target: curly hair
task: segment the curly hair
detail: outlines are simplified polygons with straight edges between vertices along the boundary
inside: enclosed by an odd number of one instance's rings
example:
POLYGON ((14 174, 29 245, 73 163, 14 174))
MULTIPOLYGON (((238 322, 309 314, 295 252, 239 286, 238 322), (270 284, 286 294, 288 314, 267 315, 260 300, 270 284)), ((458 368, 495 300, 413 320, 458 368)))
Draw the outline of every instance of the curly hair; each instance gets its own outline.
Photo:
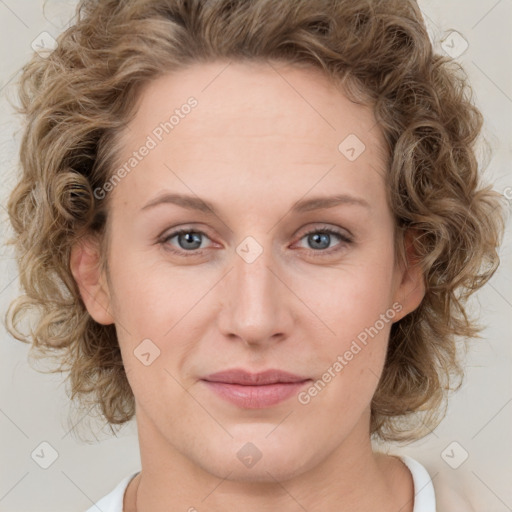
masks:
POLYGON ((31 344, 30 354, 58 359, 59 371, 68 372, 72 400, 101 413, 111 428, 133 419, 136 404, 124 368, 114 325, 99 325, 88 314, 70 270, 70 248, 86 234, 95 233, 105 243, 110 198, 96 198, 93 191, 107 182, 116 166, 120 138, 127 123, 134 117, 142 87, 158 77, 193 64, 224 60, 278 62, 318 69, 342 87, 351 100, 372 107, 388 151, 387 180, 389 205, 395 220, 395 254, 405 263, 405 233, 414 229, 413 247, 424 274, 426 293, 419 307, 392 325, 384 369, 371 405, 371 435, 385 441, 415 440, 437 425, 445 414, 447 394, 461 384, 464 373, 457 340, 477 337, 482 328, 468 314, 466 300, 490 279, 499 265, 498 247, 505 227, 501 195, 482 183, 474 147, 483 125, 483 116, 472 101, 472 92, 463 68, 452 59, 435 53, 415 0, 175 0, 81 0, 77 6, 75 22, 57 37, 57 47, 45 58, 36 55, 23 67, 18 86, 20 105, 15 108, 26 120, 20 150, 21 175, 9 198, 8 211, 15 235, 8 243, 15 245, 23 294, 12 301, 5 317, 8 331, 15 338, 31 344), (18 327, 27 310, 36 313, 35 325, 27 335, 18 327))

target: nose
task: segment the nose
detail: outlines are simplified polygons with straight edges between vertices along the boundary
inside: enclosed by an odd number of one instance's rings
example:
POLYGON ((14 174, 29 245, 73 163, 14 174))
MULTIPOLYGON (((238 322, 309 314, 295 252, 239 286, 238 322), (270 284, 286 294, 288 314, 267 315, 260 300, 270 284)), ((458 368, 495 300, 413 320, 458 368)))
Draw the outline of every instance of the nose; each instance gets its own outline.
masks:
POLYGON ((265 346, 287 338, 290 334, 293 323, 291 292, 284 282, 286 280, 275 261, 270 247, 262 247, 264 251, 253 260, 245 258, 243 250, 234 253, 232 269, 223 281, 220 291, 222 295, 222 307, 219 313, 219 327, 223 335, 234 340, 239 340, 252 347, 265 346))

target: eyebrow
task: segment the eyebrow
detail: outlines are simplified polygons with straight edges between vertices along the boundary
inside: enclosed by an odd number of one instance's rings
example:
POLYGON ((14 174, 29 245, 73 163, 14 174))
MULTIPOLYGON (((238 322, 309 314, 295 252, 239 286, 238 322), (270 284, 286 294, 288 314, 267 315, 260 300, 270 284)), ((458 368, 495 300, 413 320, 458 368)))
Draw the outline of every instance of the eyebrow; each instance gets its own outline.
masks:
MULTIPOLYGON (((370 204, 365 199, 347 194, 338 194, 340 195, 315 197, 308 199, 303 199, 295 203, 291 209, 292 212, 301 213, 322 209, 331 208, 340 205, 352 205, 361 206, 371 210, 370 204)), ((217 215, 217 208, 211 203, 198 197, 173 193, 164 193, 151 200, 140 209, 147 210, 163 204, 174 204, 186 209, 195 210, 211 215, 217 215)))

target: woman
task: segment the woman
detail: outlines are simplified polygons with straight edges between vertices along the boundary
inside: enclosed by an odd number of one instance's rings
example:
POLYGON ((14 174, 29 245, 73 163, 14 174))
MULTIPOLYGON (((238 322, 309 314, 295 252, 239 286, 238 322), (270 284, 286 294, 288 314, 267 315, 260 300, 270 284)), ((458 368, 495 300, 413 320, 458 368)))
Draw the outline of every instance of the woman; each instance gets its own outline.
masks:
POLYGON ((417 5, 411 1, 173 0, 81 1, 76 22, 58 38, 58 47, 45 59, 35 58, 25 67, 20 86, 21 112, 29 119, 20 151, 23 174, 8 203, 26 292, 8 311, 13 336, 29 341, 15 326, 28 306, 40 310, 39 323, 30 340, 43 354, 58 351, 77 400, 92 399, 111 426, 137 420, 142 467, 91 508, 131 512, 174 510, 370 510, 407 512, 465 510, 462 496, 451 503, 436 503, 436 487, 419 461, 374 451, 371 439, 390 441, 419 439, 440 421, 447 390, 461 377, 454 337, 476 335, 479 327, 465 314, 465 299, 488 281, 497 268, 502 221, 498 194, 480 184, 473 145, 482 125, 481 115, 466 95, 466 85, 446 58, 434 54, 417 5))

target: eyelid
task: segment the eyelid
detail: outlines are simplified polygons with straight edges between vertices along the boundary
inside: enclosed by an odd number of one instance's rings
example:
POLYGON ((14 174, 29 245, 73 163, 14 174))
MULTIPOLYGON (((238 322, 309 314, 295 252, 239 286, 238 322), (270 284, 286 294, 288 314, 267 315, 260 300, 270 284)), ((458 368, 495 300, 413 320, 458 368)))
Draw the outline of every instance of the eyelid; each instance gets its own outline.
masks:
POLYGON ((316 226, 301 234, 301 235, 298 239, 299 242, 310 234, 317 233, 326 233, 330 235, 333 235, 339 238, 340 242, 333 247, 323 250, 318 250, 303 248, 307 253, 316 257, 328 257, 342 250, 342 248, 354 244, 354 240, 353 236, 345 233, 338 228, 334 228, 327 225, 323 226, 316 226))
POLYGON ((157 238, 157 243, 165 247, 169 251, 181 255, 189 256, 202 254, 207 248, 200 249, 196 249, 191 251, 186 251, 182 249, 176 249, 167 247, 169 245, 168 241, 178 235, 185 233, 195 233, 203 236, 211 240, 211 238, 205 230, 184 225, 186 226, 181 227, 171 228, 171 230, 166 230, 162 235, 157 238))
POLYGON ((307 235, 312 233, 321 232, 325 232, 339 236, 347 241, 353 242, 354 238, 352 234, 347 230, 343 228, 336 227, 332 227, 331 225, 324 224, 320 226, 316 225, 312 227, 299 237, 302 238, 307 235))

